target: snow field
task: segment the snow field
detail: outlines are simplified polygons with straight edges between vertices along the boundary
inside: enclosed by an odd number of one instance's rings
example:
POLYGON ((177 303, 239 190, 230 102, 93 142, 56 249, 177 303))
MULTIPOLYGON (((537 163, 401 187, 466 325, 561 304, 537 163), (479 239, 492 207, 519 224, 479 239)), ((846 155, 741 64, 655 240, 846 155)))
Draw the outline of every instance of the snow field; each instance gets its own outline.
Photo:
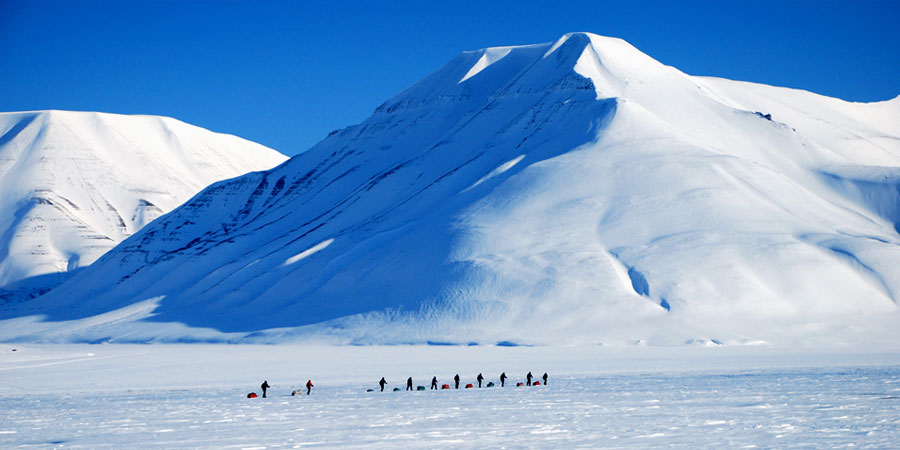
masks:
POLYGON ((794 352, 755 349, 551 347, 517 348, 479 347, 348 347, 159 345, 5 346, 0 354, 0 380, 7 389, 0 402, 0 447, 129 448, 487 448, 736 448, 839 447, 892 448, 900 438, 897 414, 900 409, 900 355, 794 352), (459 371, 464 386, 480 371, 493 382, 503 369, 510 376, 507 387, 416 392, 390 392, 412 374, 415 385, 428 385, 433 370, 442 384, 459 371), (527 365, 538 378, 546 368, 550 375, 549 386, 515 388, 527 365), (268 398, 245 399, 246 392, 257 391, 264 377, 272 385, 268 398), (291 397, 289 393, 310 378, 316 386, 310 396, 291 397), (385 392, 378 392, 376 382, 383 374, 389 382, 385 392))

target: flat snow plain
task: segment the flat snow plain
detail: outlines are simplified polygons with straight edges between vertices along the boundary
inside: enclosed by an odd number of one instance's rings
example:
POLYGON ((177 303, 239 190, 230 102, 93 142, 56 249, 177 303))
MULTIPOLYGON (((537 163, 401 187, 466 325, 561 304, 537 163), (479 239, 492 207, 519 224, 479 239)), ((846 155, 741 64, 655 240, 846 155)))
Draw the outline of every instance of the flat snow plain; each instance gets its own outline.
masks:
POLYGON ((900 437, 900 353, 877 354, 852 352, 735 347, 467 347, 433 346, 352 347, 216 345, 0 345, 0 448, 369 448, 838 448, 843 447, 898 448, 900 437), (428 385, 432 375, 445 384, 458 372, 465 386, 480 372, 494 383, 502 370, 510 376, 506 387, 416 392, 390 392, 412 376, 416 385, 428 385), (529 370, 538 377, 546 371, 550 374, 549 386, 515 388, 529 370), (246 399, 247 392, 258 391, 263 378, 270 382, 269 398, 246 399), (310 396, 290 397, 309 378, 315 385, 310 396), (385 392, 378 392, 376 381, 383 375, 389 383, 385 392))

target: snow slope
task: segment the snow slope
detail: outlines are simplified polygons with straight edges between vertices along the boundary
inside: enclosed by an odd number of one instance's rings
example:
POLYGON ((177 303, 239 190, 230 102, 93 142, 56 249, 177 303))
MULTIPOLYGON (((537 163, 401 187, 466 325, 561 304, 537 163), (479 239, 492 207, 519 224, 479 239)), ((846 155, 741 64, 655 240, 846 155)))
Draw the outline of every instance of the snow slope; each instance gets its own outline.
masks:
POLYGON ((5 287, 7 299, 16 291, 43 290, 64 277, 64 273, 89 265, 104 253, 148 223, 174 208, 212 182, 275 166, 287 158, 275 151, 233 136, 214 133, 170 118, 61 111, 38 111, 17 113, 0 113, 0 287, 5 287))
POLYGON ((854 104, 801 91, 691 76, 659 63, 622 40, 572 32, 551 43, 465 52, 381 106, 365 122, 336 132, 305 153, 272 170, 214 184, 169 215, 140 231, 68 282, 32 304, 2 312, 0 339, 47 341, 275 341, 312 340, 336 343, 446 343, 767 344, 897 346, 900 239, 900 99, 871 104, 854 104))

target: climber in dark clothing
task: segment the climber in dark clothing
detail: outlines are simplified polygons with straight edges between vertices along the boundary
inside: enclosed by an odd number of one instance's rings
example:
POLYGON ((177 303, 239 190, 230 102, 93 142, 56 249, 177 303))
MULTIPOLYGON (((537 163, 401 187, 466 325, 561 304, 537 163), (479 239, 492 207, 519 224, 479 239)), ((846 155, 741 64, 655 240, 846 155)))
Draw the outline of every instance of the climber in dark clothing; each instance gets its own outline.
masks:
POLYGON ((457 389, 459 388, 460 378, 458 374, 457 373, 454 377, 455 387, 455 389, 457 389))
POLYGON ((434 376, 431 382, 431 389, 436 390, 438 389, 436 376, 434 376))
POLYGON ((266 398, 266 391, 270 386, 267 382, 267 380, 263 380, 265 381, 261 384, 262 396, 264 398, 266 398))
POLYGON ((407 381, 407 383, 406 390, 411 391, 413 390, 413 381, 411 377, 409 377, 407 381))
POLYGON ((308 380, 308 381, 306 384, 307 391, 307 395, 310 395, 311 389, 314 385, 312 384, 311 380, 308 380))
POLYGON ((545 385, 547 385, 548 376, 549 375, 545 372, 542 377, 544 386, 545 385))
POLYGON ((384 391, 384 388, 387 383, 384 377, 383 376, 379 382, 380 387, 382 392, 384 391))
POLYGON ((502 387, 506 386, 505 385, 505 381, 507 378, 507 377, 504 371, 500 376, 501 386, 502 387))
POLYGON ((478 387, 481 388, 482 386, 482 382, 484 379, 483 375, 480 372, 477 377, 478 387))
POLYGON ((529 371, 526 377, 527 378, 527 382, 526 384, 527 386, 531 386, 533 377, 532 373, 529 371))

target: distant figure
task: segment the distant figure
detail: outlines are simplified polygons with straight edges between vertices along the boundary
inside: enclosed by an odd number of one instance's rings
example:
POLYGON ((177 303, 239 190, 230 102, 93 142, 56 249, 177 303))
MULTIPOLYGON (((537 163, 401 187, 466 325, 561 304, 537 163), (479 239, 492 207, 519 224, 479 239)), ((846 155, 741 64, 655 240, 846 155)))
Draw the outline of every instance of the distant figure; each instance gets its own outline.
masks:
POLYGON ((454 377, 455 387, 455 389, 457 389, 459 388, 460 378, 458 374, 457 373, 454 377))
POLYGON ((261 384, 262 396, 264 398, 266 398, 266 391, 270 386, 267 382, 267 380, 263 380, 265 381, 261 384))
POLYGON ((381 388, 382 393, 386 384, 387 383, 384 377, 383 376, 379 382, 381 388))
POLYGON ((533 377, 532 373, 529 371, 526 377, 527 379, 526 385, 529 386, 531 386, 533 377))
POLYGON ((431 382, 431 388, 432 390, 436 390, 438 389, 437 384, 437 380, 436 376, 434 376, 431 382))
POLYGON ((505 385, 505 382, 507 378, 507 377, 504 371, 500 376, 501 386, 502 387, 506 386, 505 385))
POLYGON ((549 375, 545 372, 542 377, 543 381, 543 383, 546 387, 547 384, 548 376, 549 375))
POLYGON ((407 381, 407 383, 406 390, 411 391, 413 390, 413 381, 411 377, 409 377, 407 381))
POLYGON ((483 375, 480 372, 477 377, 478 387, 481 388, 482 386, 482 382, 484 379, 483 375))
POLYGON ((308 380, 308 381, 306 384, 307 391, 307 395, 310 395, 311 389, 314 385, 312 384, 311 380, 308 380))

